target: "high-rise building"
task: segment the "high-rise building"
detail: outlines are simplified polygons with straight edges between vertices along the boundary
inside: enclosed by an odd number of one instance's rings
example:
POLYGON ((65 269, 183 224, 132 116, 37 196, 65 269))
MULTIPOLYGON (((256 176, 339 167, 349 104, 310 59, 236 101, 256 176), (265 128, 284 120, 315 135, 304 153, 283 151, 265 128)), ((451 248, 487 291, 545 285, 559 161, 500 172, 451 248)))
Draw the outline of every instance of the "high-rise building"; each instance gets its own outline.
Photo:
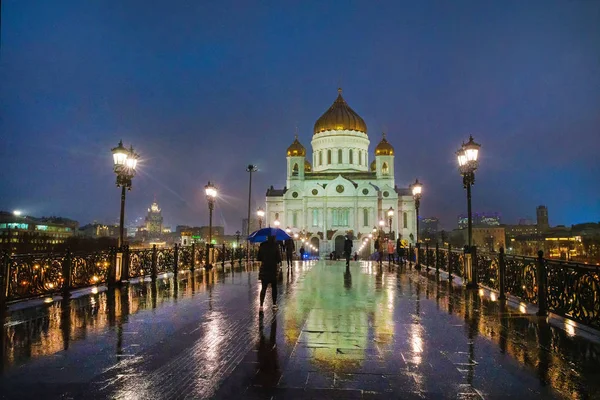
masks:
MULTIPOLYGON (((473 226, 499 226, 501 223, 501 217, 500 213, 496 212, 477 212, 472 215, 472 222, 473 226)), ((467 228, 468 224, 468 217, 465 213, 458 216, 458 225, 459 229, 467 228)))
POLYGON ((545 205, 541 205, 536 208, 537 224, 539 230, 544 231, 548 229, 549 229, 548 209, 545 205))
POLYGON ((148 209, 148 213, 145 219, 145 230, 150 234, 163 234, 163 218, 160 209, 155 199, 150 208, 148 209))
POLYGON ((439 223, 439 219, 435 217, 428 217, 424 218, 420 218, 420 233, 427 234, 434 234, 438 232, 439 223))

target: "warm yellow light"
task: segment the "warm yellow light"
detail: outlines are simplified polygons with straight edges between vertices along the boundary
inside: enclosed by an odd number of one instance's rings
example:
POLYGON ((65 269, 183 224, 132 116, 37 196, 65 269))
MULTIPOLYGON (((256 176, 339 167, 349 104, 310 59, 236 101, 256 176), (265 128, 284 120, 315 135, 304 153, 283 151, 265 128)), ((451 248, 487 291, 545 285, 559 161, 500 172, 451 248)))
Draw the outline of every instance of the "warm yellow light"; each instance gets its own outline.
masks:
POLYGON ((280 222, 279 220, 275 220, 274 223, 275 227, 279 227, 280 226, 280 222))
POLYGON ((261 208, 260 207, 257 211, 257 215, 259 218, 263 218, 265 214, 264 210, 261 208))
POLYGON ((387 213, 388 217, 393 217, 394 213, 394 211, 392 207, 390 207, 387 213))

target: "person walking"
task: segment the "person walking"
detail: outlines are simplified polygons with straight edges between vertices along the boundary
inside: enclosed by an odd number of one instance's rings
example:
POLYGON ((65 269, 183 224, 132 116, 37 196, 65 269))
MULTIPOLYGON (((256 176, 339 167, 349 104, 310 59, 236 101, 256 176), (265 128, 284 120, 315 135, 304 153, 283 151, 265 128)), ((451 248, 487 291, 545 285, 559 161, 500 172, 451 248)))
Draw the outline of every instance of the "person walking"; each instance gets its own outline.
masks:
POLYGON ((262 243, 259 248, 258 259, 261 263, 259 271, 259 278, 261 281, 260 304, 259 312, 263 312, 263 306, 267 288, 271 284, 272 306, 275 311, 278 308, 277 303, 277 281, 278 265, 281 261, 281 254, 274 236, 269 236, 266 242, 262 243))
POLYGON ((304 246, 302 245, 299 251, 300 255, 301 261, 304 261, 304 257, 305 251, 304 246))
POLYGON ((394 243, 392 239, 389 239, 387 244, 388 256, 388 262, 390 266, 394 263, 394 255, 395 251, 394 247, 394 243))
POLYGON ((379 238, 377 238, 374 243, 374 247, 375 251, 378 255, 378 260, 381 266, 382 258, 382 252, 381 248, 382 246, 380 242, 379 238))
POLYGON ((295 250, 295 246, 294 241, 290 238, 285 241, 285 250, 286 256, 287 266, 289 269, 292 265, 293 255, 295 250))
POLYGON ((400 237, 399 237, 396 242, 396 250, 398 258, 398 265, 406 263, 404 262, 405 250, 401 240, 400 237))
POLYGON ((346 261, 346 267, 349 268, 349 265, 352 254, 352 250, 353 244, 351 238, 350 240, 350 235, 346 235, 346 237, 344 243, 344 250, 346 261))

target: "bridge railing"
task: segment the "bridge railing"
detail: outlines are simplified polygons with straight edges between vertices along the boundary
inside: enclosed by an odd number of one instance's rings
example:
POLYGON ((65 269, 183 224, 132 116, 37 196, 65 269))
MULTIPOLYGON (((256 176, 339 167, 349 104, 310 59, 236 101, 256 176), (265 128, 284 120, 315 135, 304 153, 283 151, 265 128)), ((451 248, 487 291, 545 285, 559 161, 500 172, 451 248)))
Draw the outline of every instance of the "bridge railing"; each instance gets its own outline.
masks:
MULTIPOLYGON (((543 252, 539 252, 537 257, 506 255, 501 248, 499 253, 489 253, 477 252, 474 261, 477 281, 480 285, 499 292, 501 301, 505 299, 507 294, 526 302, 536 304, 539 309, 538 315, 545 315, 549 311, 600 330, 600 267, 585 264, 568 262, 544 258, 543 252)), ((448 272, 450 280, 454 276, 464 277, 465 259, 465 251, 453 250, 450 246, 443 248, 438 245, 431 249, 427 246, 420 249, 421 264, 426 265, 427 269, 433 268, 448 272)))
MULTIPOLYGON (((206 246, 194 245, 182 247, 178 245, 168 248, 159 248, 131 249, 125 245, 119 253, 116 248, 90 253, 75 253, 68 251, 60 253, 19 254, 14 256, 6 252, 0 254, 0 310, 12 302, 60 293, 64 296, 69 296, 70 291, 100 284, 112 284, 131 279, 149 276, 153 279, 164 273, 177 273, 184 270, 193 270, 204 265, 206 260, 206 246)), ((245 253, 240 249, 222 246, 214 246, 214 263, 220 262, 224 269, 226 261, 241 263, 245 258, 245 253)))

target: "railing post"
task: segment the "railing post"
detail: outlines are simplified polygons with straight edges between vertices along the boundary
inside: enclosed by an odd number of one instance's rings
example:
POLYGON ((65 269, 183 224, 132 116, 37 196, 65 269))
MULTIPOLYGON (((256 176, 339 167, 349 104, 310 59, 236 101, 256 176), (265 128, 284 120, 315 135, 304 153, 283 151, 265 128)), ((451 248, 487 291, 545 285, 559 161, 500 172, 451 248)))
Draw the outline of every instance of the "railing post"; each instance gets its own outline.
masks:
POLYGON ((226 250, 225 243, 223 243, 222 246, 222 255, 221 259, 223 272, 225 272, 225 262, 226 256, 225 252, 226 250))
POLYGON ((192 243, 191 248, 191 264, 190 271, 192 271, 193 272, 195 268, 196 258, 195 243, 192 243))
POLYGON ((538 251, 537 266, 537 273, 538 295, 538 309, 537 316, 548 316, 547 305, 547 280, 546 265, 545 261, 543 257, 544 254, 542 250, 538 251))
POLYGON ((124 247, 123 245, 123 257, 122 262, 123 268, 122 266, 121 282, 127 282, 129 281, 130 273, 130 252, 129 245, 125 245, 124 247))
POLYGON ((439 248, 439 243, 436 242, 435 253, 435 264, 436 274, 439 274, 440 255, 439 248))
POLYGON ((476 246, 470 246, 467 259, 467 267, 468 271, 467 274, 468 278, 467 283, 467 288, 472 289, 478 289, 477 268, 476 246))
POLYGON ((179 262, 179 247, 177 243, 175 243, 174 246, 174 257, 173 268, 174 280, 175 284, 177 282, 177 278, 179 262))
POLYGON ((505 258, 504 247, 500 247, 499 260, 499 269, 498 273, 499 285, 499 300, 503 301, 506 300, 505 289, 505 283, 506 269, 505 258))
POLYGON ((110 251, 110 262, 108 271, 107 276, 107 284, 109 287, 115 285, 116 277, 117 252, 117 250, 115 247, 111 247, 109 253, 110 251))
POLYGON ((412 243, 409 243, 408 254, 408 258, 407 256, 408 262, 409 269, 411 267, 412 259, 412 243))
POLYGON ((70 292, 72 284, 72 256, 71 251, 67 248, 64 261, 62 265, 62 275, 63 279, 62 292, 62 296, 65 298, 70 296, 70 292))
POLYGON ((152 281, 155 281, 157 277, 157 246, 153 244, 152 253, 151 273, 151 277, 152 281))
POLYGON ((452 257, 451 259, 452 251, 452 247, 450 243, 448 243, 447 265, 448 277, 449 280, 452 280, 452 257))
POLYGON ((430 269, 430 262, 431 264, 429 249, 429 244, 427 241, 426 246, 426 251, 425 255, 427 266, 426 265, 426 270, 429 271, 430 269))
POLYGON ((3 251, 2 256, 1 262, 0 279, 0 314, 6 308, 8 297, 9 286, 10 278, 9 280, 10 272, 10 257, 7 251, 3 251))

